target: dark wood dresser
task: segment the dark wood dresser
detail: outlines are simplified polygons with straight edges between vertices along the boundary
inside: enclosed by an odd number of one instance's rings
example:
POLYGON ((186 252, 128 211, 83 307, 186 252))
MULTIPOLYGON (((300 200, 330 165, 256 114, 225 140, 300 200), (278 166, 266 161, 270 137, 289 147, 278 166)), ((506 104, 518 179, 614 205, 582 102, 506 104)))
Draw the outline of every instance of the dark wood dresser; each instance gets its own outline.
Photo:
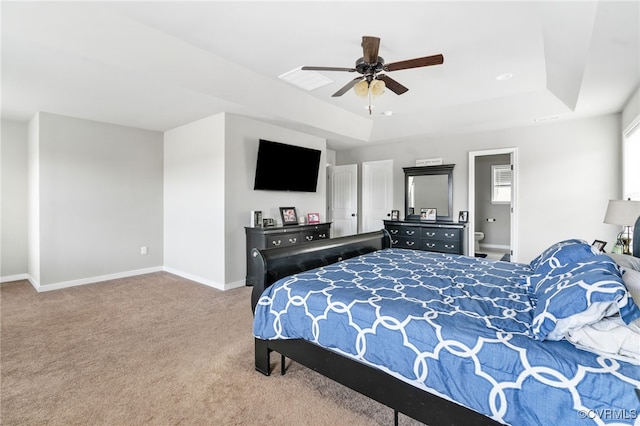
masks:
POLYGON ((456 254, 464 255, 466 247, 466 224, 462 223, 446 222, 402 221, 385 220, 384 223, 385 228, 391 236, 392 247, 456 254))
POLYGON ((251 250, 254 248, 261 249, 294 245, 304 244, 323 239, 330 238, 330 229, 331 223, 319 223, 321 224, 301 225, 293 225, 282 227, 267 227, 259 228, 245 227, 246 237, 246 260, 247 268, 246 285, 254 285, 256 278, 257 280, 254 264, 251 259, 251 250))

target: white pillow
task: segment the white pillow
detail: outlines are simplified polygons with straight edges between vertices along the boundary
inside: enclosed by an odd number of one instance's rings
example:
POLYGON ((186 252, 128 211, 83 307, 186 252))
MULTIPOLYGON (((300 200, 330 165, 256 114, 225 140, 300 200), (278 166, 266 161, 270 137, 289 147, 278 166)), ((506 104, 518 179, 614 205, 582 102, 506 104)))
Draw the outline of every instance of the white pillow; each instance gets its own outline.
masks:
POLYGON ((634 257, 635 256, 613 253, 606 253, 606 255, 612 258, 619 266, 632 269, 636 271, 640 271, 640 258, 634 257))
POLYGON ((640 271, 638 271, 624 267, 623 267, 621 271, 624 284, 636 305, 640 306, 640 271))

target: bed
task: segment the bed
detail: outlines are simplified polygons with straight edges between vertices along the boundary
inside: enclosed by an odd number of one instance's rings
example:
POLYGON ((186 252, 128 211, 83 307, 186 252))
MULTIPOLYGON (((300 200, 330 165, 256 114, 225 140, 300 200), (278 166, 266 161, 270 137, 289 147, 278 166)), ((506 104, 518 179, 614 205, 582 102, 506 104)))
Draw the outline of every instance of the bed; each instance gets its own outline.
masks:
MULTIPOLYGON (((579 240, 568 240, 552 245, 529 264, 490 261, 463 256, 390 248, 389 234, 384 231, 333 239, 297 247, 256 250, 251 254, 262 276, 252 293, 256 370, 268 376, 271 371, 270 352, 280 353, 282 371, 285 356, 392 408, 397 416, 398 411, 429 425, 640 424, 640 366, 634 354, 640 331, 632 328, 640 314, 623 277, 637 272, 579 240), (608 338, 606 348, 598 347, 598 341, 608 338)), ((633 244, 640 251, 640 237, 633 244)))

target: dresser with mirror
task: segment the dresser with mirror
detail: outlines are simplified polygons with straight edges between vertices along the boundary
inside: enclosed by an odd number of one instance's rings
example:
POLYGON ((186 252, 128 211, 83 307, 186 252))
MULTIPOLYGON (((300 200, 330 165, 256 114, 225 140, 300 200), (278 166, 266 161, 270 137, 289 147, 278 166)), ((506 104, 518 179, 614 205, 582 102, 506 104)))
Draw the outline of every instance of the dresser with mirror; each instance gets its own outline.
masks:
POLYGON ((393 247, 457 254, 465 254, 466 249, 467 229, 466 223, 453 222, 453 174, 454 164, 432 166, 412 167, 404 167, 405 181, 405 212, 404 220, 384 220, 384 227, 390 233, 393 247))

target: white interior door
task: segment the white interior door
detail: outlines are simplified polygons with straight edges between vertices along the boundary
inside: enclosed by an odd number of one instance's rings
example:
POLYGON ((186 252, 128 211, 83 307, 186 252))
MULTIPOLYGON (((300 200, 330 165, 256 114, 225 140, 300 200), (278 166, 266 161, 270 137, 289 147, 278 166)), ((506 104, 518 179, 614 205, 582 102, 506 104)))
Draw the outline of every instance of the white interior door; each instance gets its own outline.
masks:
POLYGON ((332 225, 331 237, 336 237, 357 234, 357 198, 358 193, 357 176, 357 164, 349 165, 333 166, 329 168, 329 176, 330 198, 328 207, 331 215, 332 225))
POLYGON ((362 223, 361 229, 362 233, 380 230, 384 227, 383 220, 387 219, 392 209, 393 197, 393 160, 382 160, 382 161, 363 162, 362 181, 362 223))

